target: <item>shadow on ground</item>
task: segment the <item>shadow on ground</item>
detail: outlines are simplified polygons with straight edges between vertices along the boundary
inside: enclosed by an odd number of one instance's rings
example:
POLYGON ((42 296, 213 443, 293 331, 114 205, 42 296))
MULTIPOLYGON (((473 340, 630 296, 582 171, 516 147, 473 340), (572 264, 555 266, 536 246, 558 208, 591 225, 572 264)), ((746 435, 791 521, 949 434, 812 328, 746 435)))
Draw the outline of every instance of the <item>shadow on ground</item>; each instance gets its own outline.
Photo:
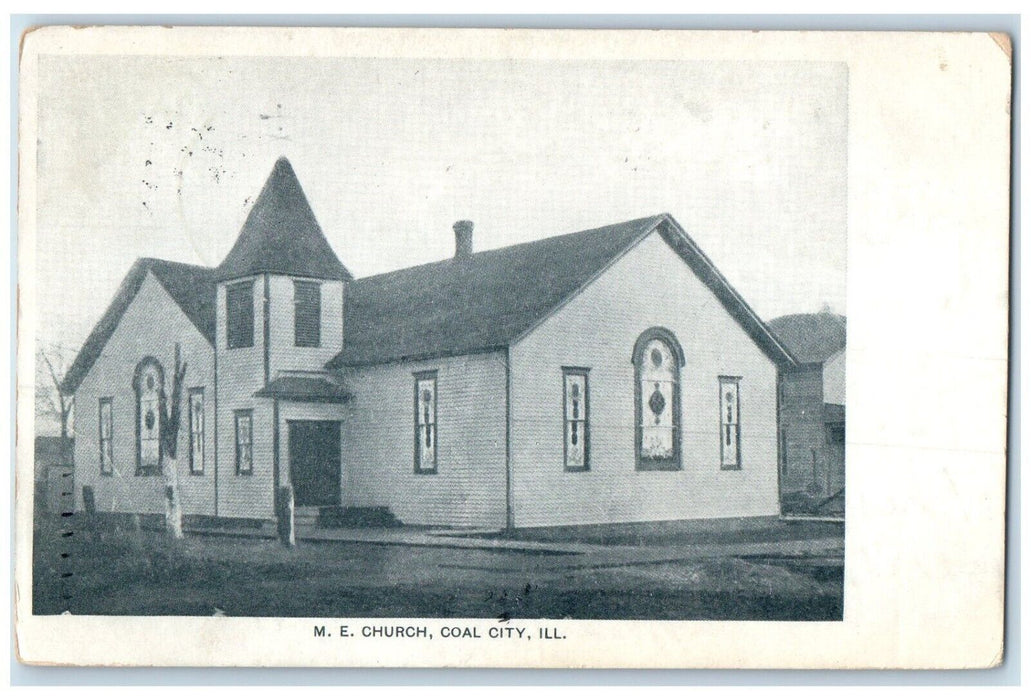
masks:
POLYGON ((647 546, 712 544, 738 544, 756 542, 782 542, 844 537, 844 523, 806 520, 779 520, 772 518, 753 519, 749 518, 729 518, 717 520, 652 522, 520 529, 495 535, 500 538, 524 541, 549 542, 571 542, 589 544, 647 546))
POLYGON ((33 613, 50 614, 323 617, 446 617, 549 619, 841 620, 843 582, 840 556, 709 556, 618 564, 598 562, 591 554, 545 555, 523 551, 494 551, 343 542, 305 543, 290 550, 269 540, 195 536, 173 543, 157 532, 112 531, 100 533, 83 530, 73 519, 41 519, 35 533, 33 613))

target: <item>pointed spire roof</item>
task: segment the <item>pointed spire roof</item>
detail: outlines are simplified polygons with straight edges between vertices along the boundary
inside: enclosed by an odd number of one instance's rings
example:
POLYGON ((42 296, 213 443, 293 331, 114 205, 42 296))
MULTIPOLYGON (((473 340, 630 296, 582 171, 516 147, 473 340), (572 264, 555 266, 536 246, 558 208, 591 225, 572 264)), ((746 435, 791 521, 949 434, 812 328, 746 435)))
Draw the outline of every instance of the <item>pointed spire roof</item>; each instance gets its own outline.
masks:
POLYGON ((336 255, 323 234, 291 165, 285 157, 280 156, 250 212, 233 247, 216 271, 216 277, 220 281, 262 273, 270 273, 326 279, 352 279, 351 275, 336 255))

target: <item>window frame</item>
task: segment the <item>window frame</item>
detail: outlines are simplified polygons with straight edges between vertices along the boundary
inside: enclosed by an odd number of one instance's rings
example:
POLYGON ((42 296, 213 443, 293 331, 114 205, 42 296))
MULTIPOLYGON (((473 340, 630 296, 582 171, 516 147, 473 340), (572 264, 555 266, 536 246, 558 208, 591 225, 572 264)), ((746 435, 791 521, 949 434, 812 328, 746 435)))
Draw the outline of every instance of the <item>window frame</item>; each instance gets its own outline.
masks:
POLYGON ((590 397, 589 376, 590 368, 570 366, 562 366, 562 408, 563 420, 562 424, 563 464, 564 472, 585 472, 590 471, 590 397), (583 377, 584 394, 583 399, 583 419, 575 419, 568 416, 567 378, 571 376, 583 377), (583 423, 583 455, 583 465, 569 465, 567 431, 571 422, 583 423))
POLYGON ((778 437, 779 441, 779 462, 780 474, 782 477, 787 476, 788 468, 788 435, 786 426, 781 426, 778 437))
POLYGON ((205 456, 206 418, 204 386, 188 388, 188 415, 189 437, 189 471, 191 475, 205 475, 205 456), (193 448, 194 442, 193 422, 194 414, 194 396, 199 396, 201 405, 200 420, 200 455, 201 459, 200 469, 196 469, 196 462, 193 448))
POLYGON ((294 286, 294 347, 316 348, 321 347, 321 286, 320 282, 313 280, 293 280, 294 286), (302 300, 298 295, 298 290, 305 288, 314 289, 314 294, 312 298, 314 302, 314 325, 313 342, 301 342, 300 334, 304 330, 299 325, 301 316, 298 312, 302 300))
POLYGON ((717 404, 719 416, 720 471, 742 471, 741 426, 741 399, 740 392, 741 376, 727 375, 719 375, 718 380, 719 392, 717 398, 717 404), (736 458, 735 463, 727 463, 725 459, 725 450, 724 431, 728 424, 725 421, 723 411, 723 400, 724 388, 729 385, 735 385, 735 415, 737 420, 735 424, 736 458))
POLYGON ((674 333, 668 329, 661 327, 651 327, 640 334, 635 342, 631 360, 634 367, 634 450, 636 471, 682 471, 682 449, 683 435, 681 401, 682 369, 685 365, 685 357, 681 346, 674 333), (644 350, 652 340, 659 340, 665 344, 673 356, 674 364, 673 399, 672 403, 673 455, 668 458, 651 458, 643 456, 641 447, 643 436, 642 422, 643 414, 643 398, 641 390, 641 372, 644 350))
POLYGON ((100 455, 100 476, 114 476, 113 431, 113 397, 108 396, 106 397, 100 397, 98 401, 98 439, 100 455), (105 405, 108 409, 108 436, 107 441, 110 445, 110 459, 105 459, 105 452, 104 448, 105 442, 103 431, 104 425, 104 409, 105 405))
POLYGON ((438 473, 440 455, 439 450, 438 379, 438 370, 427 370, 413 373, 413 438, 414 460, 414 473, 421 475, 430 475, 438 473), (422 381, 433 381, 433 418, 432 427, 434 460, 432 468, 426 468, 421 463, 421 452, 419 424, 419 386, 422 381))
POLYGON ((254 474, 253 409, 238 409, 233 411, 234 417, 234 450, 235 472, 236 476, 249 476, 254 474), (244 417, 248 419, 248 444, 250 448, 250 457, 247 469, 241 469, 240 438, 240 419, 244 417))
POLYGON ((163 365, 153 356, 145 356, 137 365, 134 373, 132 385, 134 394, 135 416, 135 448, 136 476, 159 476, 162 472, 164 457, 164 446, 162 438, 162 410, 160 398, 164 386, 165 376, 163 365), (148 365, 156 368, 159 382, 157 416, 158 427, 157 432, 157 444, 158 454, 157 463, 144 465, 142 461, 142 442, 141 423, 142 395, 141 376, 148 365))
POLYGON ((225 299, 226 321, 226 346, 228 350, 238 349, 253 348, 255 344, 255 311, 254 294, 255 280, 251 279, 226 285, 225 299), (249 340, 245 343, 235 343, 233 331, 234 327, 233 318, 245 318, 245 314, 234 314, 231 309, 230 300, 234 291, 247 289, 248 294, 240 296, 247 299, 250 308, 249 321, 249 340))

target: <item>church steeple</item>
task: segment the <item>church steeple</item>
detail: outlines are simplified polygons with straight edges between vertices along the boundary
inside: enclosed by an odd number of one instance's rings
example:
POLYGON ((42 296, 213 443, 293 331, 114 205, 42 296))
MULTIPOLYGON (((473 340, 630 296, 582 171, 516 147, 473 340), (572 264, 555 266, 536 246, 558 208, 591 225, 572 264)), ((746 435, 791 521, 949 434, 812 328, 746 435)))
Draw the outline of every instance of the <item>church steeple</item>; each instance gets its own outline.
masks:
POLYGON ((332 280, 351 280, 352 276, 336 255, 323 234, 291 165, 285 157, 280 156, 253 206, 232 249, 216 270, 216 279, 222 281, 263 273, 269 273, 332 280))

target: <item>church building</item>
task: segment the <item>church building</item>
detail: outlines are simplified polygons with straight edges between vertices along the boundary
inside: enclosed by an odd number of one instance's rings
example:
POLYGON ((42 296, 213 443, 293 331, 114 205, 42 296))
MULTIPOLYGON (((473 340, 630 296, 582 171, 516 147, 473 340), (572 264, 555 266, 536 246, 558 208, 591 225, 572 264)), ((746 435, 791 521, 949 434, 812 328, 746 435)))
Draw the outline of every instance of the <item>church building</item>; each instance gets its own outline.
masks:
POLYGON ((214 269, 145 257, 136 261, 75 359, 63 386, 76 402, 75 483, 80 508, 85 487, 99 512, 164 514, 164 482, 159 397, 172 379, 176 349, 187 363, 178 446, 178 481, 183 511, 188 518, 274 523, 284 498, 292 498, 300 513, 377 508, 404 524, 483 529, 777 515, 779 511, 778 376, 797 362, 671 215, 663 214, 475 253, 471 221, 454 224, 455 253, 449 259, 355 280, 325 238, 288 160, 279 159, 226 258, 214 269))

